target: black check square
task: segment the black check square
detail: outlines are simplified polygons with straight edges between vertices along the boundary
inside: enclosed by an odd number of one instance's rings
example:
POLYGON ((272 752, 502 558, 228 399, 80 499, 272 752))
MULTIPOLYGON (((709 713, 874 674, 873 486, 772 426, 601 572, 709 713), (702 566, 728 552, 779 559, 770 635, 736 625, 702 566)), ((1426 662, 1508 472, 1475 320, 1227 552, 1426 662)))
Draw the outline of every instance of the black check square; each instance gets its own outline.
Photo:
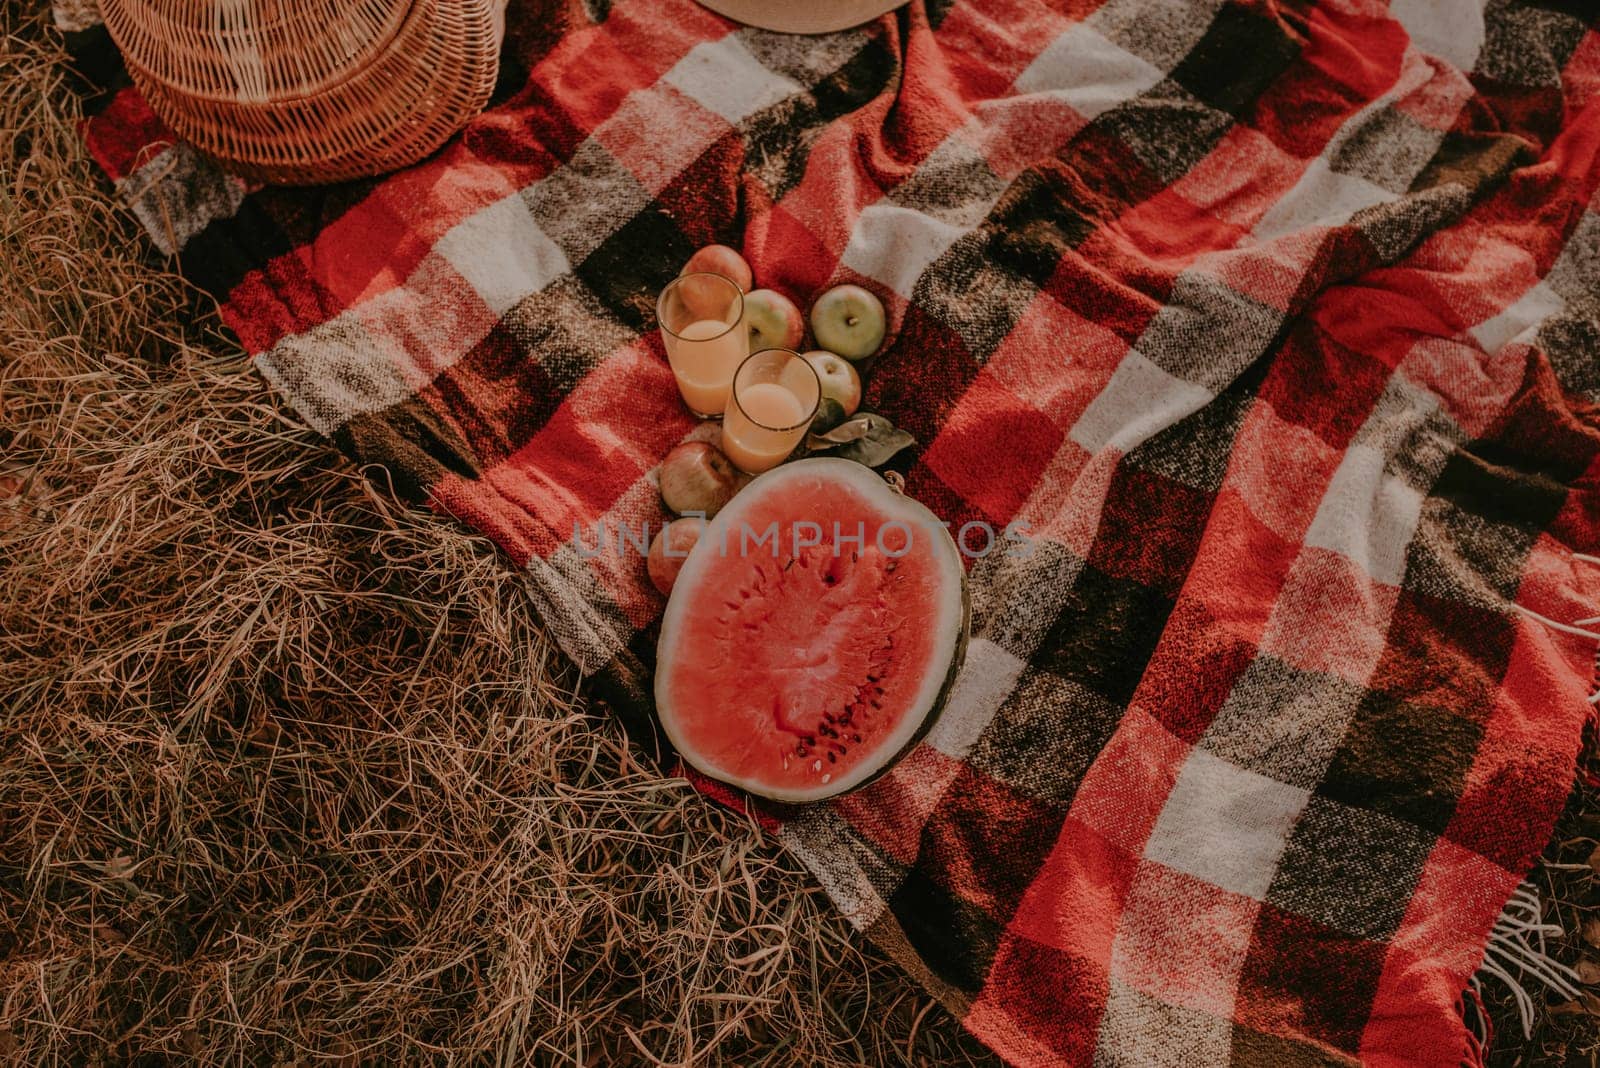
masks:
POLYGON ((1016 790, 970 765, 963 765, 923 827, 916 865, 921 869, 941 873, 941 878, 950 889, 958 888, 964 901, 983 910, 1001 926, 1008 922, 1057 840, 1065 814, 1065 806, 1048 804, 1016 790))
POLYGON ((1124 102, 1096 117, 1091 127, 1101 136, 1124 144, 1162 188, 1170 187, 1213 151, 1233 124, 1233 116, 1198 98, 1177 82, 1168 77, 1137 98, 1124 102))
POLYGON ((676 222, 673 214, 654 202, 635 213, 576 266, 572 274, 583 282, 615 319, 637 334, 655 325, 656 301, 660 291, 675 275, 679 266, 693 254, 695 247, 676 222))
MULTIPOLYGON (((895 73, 894 57, 876 40, 869 40, 833 71, 821 77, 804 62, 794 62, 788 51, 775 48, 764 34, 749 40, 759 41, 765 55, 757 53, 764 65, 804 85, 816 83, 810 90, 792 95, 740 122, 746 175, 759 180, 774 204, 801 183, 817 136, 838 118, 865 105, 878 95, 895 73)), ((701 188, 717 188, 721 183, 704 183, 701 188)), ((847 39, 858 45, 861 39, 849 34, 847 39)))
POLYGON ((1063 808, 1070 804, 1087 771, 1111 737, 1121 719, 1123 709, 1082 685, 1046 670, 1029 667, 988 725, 967 759, 971 765, 1031 797, 1063 808))
POLYGON ((1153 435, 1133 449, 1124 460, 1125 464, 1165 477, 1183 485, 1212 494, 1219 490, 1227 470, 1232 444, 1253 401, 1253 384, 1236 381, 1224 393, 1192 414, 1153 435))
POLYGON ((1485 37, 1478 57, 1476 73, 1502 83, 1520 86, 1561 87, 1563 69, 1586 31, 1585 18, 1593 19, 1593 7, 1584 0, 1551 0, 1543 3, 1528 3, 1511 0, 1491 0, 1484 12, 1485 37))
MULTIPOLYGON (((1090 191, 1079 181, 1062 180, 1069 170, 1124 174, 1137 164, 1128 154, 1126 148, 1109 139, 1092 137, 1092 126, 1069 147, 1069 154, 1086 156, 1077 167, 1052 165, 1023 171, 996 202, 984 229, 989 235, 982 250, 995 264, 1038 287, 1045 287, 1060 269, 1064 257, 1094 234, 1099 225, 1120 215, 1133 201, 1120 194, 1119 183, 1109 183, 1105 191, 1090 191), (1086 146, 1100 151, 1085 152, 1086 146)), ((1144 195, 1152 195, 1159 189, 1155 181, 1147 181, 1144 195)))
POLYGON ((1545 472, 1523 466, 1528 461, 1513 450, 1495 449, 1491 443, 1475 442, 1453 453, 1436 481, 1432 495, 1425 502, 1408 569, 1408 583, 1437 596, 1497 605, 1516 598, 1525 561, 1541 530, 1550 524, 1566 499, 1565 489, 1545 472))
POLYGON ((1310 918, 1355 937, 1384 942, 1395 932, 1410 897, 1395 890, 1413 888, 1437 839, 1406 821, 1313 796, 1291 833, 1266 898, 1280 908, 1310 918))
POLYGON ((973 995, 980 990, 996 952, 1004 926, 985 911, 932 879, 923 868, 913 868, 891 897, 889 904, 908 941, 936 976, 957 989, 973 995))
POLYGON ((1236 1022, 1265 1033, 1290 1030, 1352 1056, 1359 1053, 1362 1033, 1370 1012, 1387 950, 1384 944, 1355 937, 1311 919, 1280 909, 1269 902, 1262 905, 1240 978, 1236 1022))
POLYGON ((1275 9, 1229 2, 1220 9, 1201 38, 1171 73, 1171 79, 1209 106, 1239 118, 1248 118, 1258 97, 1291 65, 1300 52, 1298 41, 1289 33, 1285 18, 1275 9))
MULTIPOLYGON (((913 287, 914 303, 961 339, 964 349, 978 365, 985 363, 1016 325, 1039 292, 1036 284, 1000 267, 985 255, 988 238, 981 230, 960 238, 925 270, 913 287)), ((919 359, 928 354, 918 351, 919 359)))
POLYGON ((499 320, 469 354, 436 378, 427 391, 437 409, 447 413, 481 466, 497 463, 531 439, 558 409, 560 397, 542 363, 529 357, 527 350, 509 333, 505 320, 499 320))
POLYGON ((1118 466, 1112 478, 1096 537, 1090 551, 1090 562, 1106 573, 1129 579, 1175 598, 1195 558, 1215 499, 1214 495, 1126 463, 1118 466))
POLYGON ((1115 704, 1125 707, 1138 685, 1173 608, 1171 597, 1141 584, 1112 576, 1086 563, 1043 643, 1043 652, 1037 661, 1043 669, 1077 682, 1115 704))
POLYGON ((1299 1041, 1237 1025, 1232 1028, 1228 1068, 1352 1068, 1353 1062, 1351 1057, 1332 1050, 1327 1050, 1299 1041))
POLYGON ((1433 705, 1410 702, 1381 691, 1371 691, 1364 697, 1314 795, 1406 821, 1436 835, 1442 834, 1452 817, 1468 771, 1482 737, 1482 725, 1433 705))
POLYGON ((1540 328, 1534 343, 1547 355, 1564 389, 1587 398, 1592 402, 1600 402, 1600 362, 1594 355, 1600 352, 1600 320, 1582 315, 1558 315, 1547 320, 1540 328))
POLYGON ((551 388, 564 397, 578 382, 611 353, 634 341, 639 335, 622 322, 581 278, 567 273, 542 290, 523 299, 502 317, 505 331, 524 354, 535 354, 551 388))

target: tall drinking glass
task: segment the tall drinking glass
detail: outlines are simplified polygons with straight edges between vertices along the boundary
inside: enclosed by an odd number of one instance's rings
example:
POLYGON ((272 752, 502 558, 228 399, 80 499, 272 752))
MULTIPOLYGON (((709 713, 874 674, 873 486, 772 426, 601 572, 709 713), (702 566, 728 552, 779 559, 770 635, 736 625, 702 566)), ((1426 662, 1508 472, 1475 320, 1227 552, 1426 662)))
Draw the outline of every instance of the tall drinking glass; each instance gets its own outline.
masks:
POLYGON ((752 354, 738 366, 724 419, 722 449, 735 465, 747 473, 758 473, 775 467, 790 455, 803 438, 819 406, 821 394, 820 381, 810 363, 789 349, 767 349, 752 354))
POLYGON ((668 360, 685 403, 699 418, 715 418, 724 412, 734 374, 749 350, 748 332, 744 323, 744 298, 739 286, 721 275, 696 272, 677 277, 659 295, 657 312, 668 360))

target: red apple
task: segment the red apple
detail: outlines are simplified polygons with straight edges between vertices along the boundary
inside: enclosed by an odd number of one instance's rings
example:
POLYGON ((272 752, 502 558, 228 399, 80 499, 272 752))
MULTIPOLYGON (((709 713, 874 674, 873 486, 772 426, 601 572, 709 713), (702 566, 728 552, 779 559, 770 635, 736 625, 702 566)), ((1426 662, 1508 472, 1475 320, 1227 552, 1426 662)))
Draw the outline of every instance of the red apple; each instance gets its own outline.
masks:
MULTIPOLYGON (((689 258, 679 275, 703 273, 718 275, 731 281, 743 292, 748 292, 753 284, 753 274, 747 261, 734 249, 726 245, 714 244, 699 249, 689 258)), ((699 318, 722 319, 728 296, 725 287, 691 280, 682 287, 683 299, 690 312, 699 318)))
POLYGON ((702 272, 722 275, 735 283, 744 292, 748 292, 754 283, 751 267, 738 251, 726 245, 714 244, 698 249, 686 263, 680 274, 698 273, 702 272))
POLYGON ((714 516, 748 480, 717 447, 703 441, 687 441, 673 448, 662 461, 659 473, 659 485, 664 504, 675 513, 699 513, 708 519, 714 516))
POLYGON ((882 343, 886 330, 886 315, 881 301, 872 293, 856 285, 841 285, 828 290, 817 299, 812 308, 810 318, 812 329, 819 346, 853 361, 865 360, 876 352, 882 343))
POLYGON ((823 350, 814 350, 803 354, 803 358, 813 367, 819 379, 822 397, 836 401, 843 412, 841 419, 853 415, 859 407, 862 387, 859 374, 850 362, 831 352, 823 350))
POLYGON ((671 521, 658 532, 651 544, 647 558, 647 572, 652 582, 663 595, 669 595, 686 557, 698 542, 706 526, 706 521, 698 517, 685 517, 671 521))
POLYGON ((758 289, 745 296, 745 314, 750 333, 750 349, 751 353, 770 348, 797 349, 803 340, 805 324, 803 316, 795 303, 782 294, 770 289, 758 289))

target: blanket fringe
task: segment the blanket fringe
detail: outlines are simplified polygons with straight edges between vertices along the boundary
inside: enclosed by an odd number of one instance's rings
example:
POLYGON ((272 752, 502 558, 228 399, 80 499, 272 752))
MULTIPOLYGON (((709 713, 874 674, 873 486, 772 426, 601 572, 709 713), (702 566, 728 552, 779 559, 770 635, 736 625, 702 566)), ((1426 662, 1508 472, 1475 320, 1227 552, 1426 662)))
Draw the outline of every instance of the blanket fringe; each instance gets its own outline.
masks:
MULTIPOLYGON (((1482 999, 1482 984, 1486 977, 1498 980, 1508 989, 1516 1006, 1523 1036, 1531 1039, 1536 1007, 1530 987, 1537 993, 1553 993, 1570 1002, 1583 996, 1575 970, 1549 956, 1545 938, 1563 935, 1561 926, 1545 922, 1538 888, 1530 881, 1524 881, 1516 890, 1492 928, 1480 968, 1471 979, 1458 1006, 1467 1029, 1467 1050, 1462 1059, 1463 1068, 1483 1068, 1493 1035, 1492 1024, 1482 999)), ((1600 634, 1590 628, 1600 623, 1600 615, 1563 624, 1517 604, 1519 611, 1552 629, 1597 641, 1589 692, 1589 712, 1585 724, 1585 745, 1593 744, 1600 727, 1600 634)), ((1573 560, 1600 566, 1600 557, 1574 552, 1573 560)), ((1579 775, 1586 775, 1580 760, 1579 775)))
POLYGON ((1478 976, 1475 975, 1463 992, 1458 1008, 1466 1025, 1466 1049, 1461 1060, 1461 1068, 1486 1068, 1488 1051, 1492 1042, 1493 1033, 1492 1022, 1482 1000, 1478 976))
POLYGON ((1524 1037, 1531 1038, 1536 1006, 1530 988, 1536 993, 1548 990, 1569 1001, 1581 997, 1578 975, 1571 968, 1549 956, 1545 938, 1563 934, 1561 926, 1544 922, 1539 892, 1530 881, 1518 886, 1490 933, 1483 962, 1465 990, 1460 1007, 1468 1032, 1468 1051, 1462 1062, 1466 1068, 1482 1068, 1492 1037, 1492 1027, 1480 993, 1485 977, 1497 980, 1512 994, 1524 1037))

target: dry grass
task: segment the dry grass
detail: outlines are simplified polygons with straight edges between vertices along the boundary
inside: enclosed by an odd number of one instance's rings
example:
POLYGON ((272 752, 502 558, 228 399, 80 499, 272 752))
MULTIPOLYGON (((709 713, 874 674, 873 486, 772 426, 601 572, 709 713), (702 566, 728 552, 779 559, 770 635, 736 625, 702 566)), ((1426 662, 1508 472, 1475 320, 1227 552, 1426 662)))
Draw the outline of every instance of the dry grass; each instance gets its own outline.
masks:
MULTIPOLYGON (((156 265, 83 156, 60 52, 38 19, 2 5, 0 57, 0 411, 0 1063, 187 1063, 981 1063, 987 1058, 942 1010, 845 928, 810 881, 756 829, 643 764, 610 722, 588 713, 540 628, 516 573, 459 526, 396 505, 278 407, 204 304, 156 265)), ((1593 1028, 1576 1012, 1545 1017, 1534 1046, 1520 1050, 1500 1005, 1502 1063, 1595 1063, 1593 1028)), ((1564 918, 1596 917, 1592 872, 1560 871, 1564 918)), ((1586 807, 1569 816, 1567 852, 1586 864, 1598 818, 1586 807)))
POLYGON ((0 449, 0 820, 0 1060, 30 1065, 191 1059, 211 1063, 375 1062, 628 1063, 711 1061, 841 1064, 981 1060, 983 1054, 908 980, 852 936, 801 870, 753 827, 643 764, 606 718, 588 713, 539 626, 517 573, 458 525, 397 506, 279 408, 209 311, 179 281, 152 265, 130 221, 111 207, 79 144, 60 54, 38 23, 8 25, 0 59, 0 222, 7 250, 0 268, 0 449))

